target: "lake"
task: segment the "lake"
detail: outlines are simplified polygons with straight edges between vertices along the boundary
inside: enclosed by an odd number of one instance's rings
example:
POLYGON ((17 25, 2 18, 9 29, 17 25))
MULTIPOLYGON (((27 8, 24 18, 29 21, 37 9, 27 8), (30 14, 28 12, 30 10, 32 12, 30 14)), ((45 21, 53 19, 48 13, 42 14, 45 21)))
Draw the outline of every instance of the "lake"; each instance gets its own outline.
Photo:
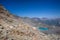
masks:
POLYGON ((42 31, 47 31, 49 29, 45 27, 39 27, 38 29, 42 31))

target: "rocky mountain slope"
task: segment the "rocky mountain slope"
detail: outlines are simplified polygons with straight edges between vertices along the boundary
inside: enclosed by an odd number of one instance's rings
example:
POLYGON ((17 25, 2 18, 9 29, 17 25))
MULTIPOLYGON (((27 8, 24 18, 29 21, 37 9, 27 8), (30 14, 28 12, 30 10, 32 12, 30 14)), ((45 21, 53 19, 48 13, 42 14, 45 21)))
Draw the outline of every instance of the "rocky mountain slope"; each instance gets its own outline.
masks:
POLYGON ((50 20, 50 19, 45 19, 45 18, 44 19, 40 19, 40 18, 29 18, 29 17, 25 17, 23 19, 24 22, 28 23, 29 25, 32 25, 39 29, 40 31, 44 33, 50 38, 50 40, 60 40, 60 26, 59 26, 60 19, 58 18, 57 19, 52 19, 50 20), (44 31, 41 31, 40 28, 43 28, 42 30, 44 31), (48 28, 48 30, 44 30, 48 28), (46 24, 48 22, 48 24, 46 24), (51 26, 50 24, 52 24, 51 26), (54 24, 56 24, 55 26, 54 24), (46 28, 44 29, 44 28, 46 28), (58 23, 58 24, 57 23, 58 23), (49 24, 49 25, 48 25, 49 24))
POLYGON ((46 35, 43 33, 39 31, 34 27, 33 26, 28 24, 24 22, 22 18, 16 17, 16 16, 9 13, 8 10, 6 10, 1 4, 0 6, 0 40, 50 40, 50 38, 46 35))

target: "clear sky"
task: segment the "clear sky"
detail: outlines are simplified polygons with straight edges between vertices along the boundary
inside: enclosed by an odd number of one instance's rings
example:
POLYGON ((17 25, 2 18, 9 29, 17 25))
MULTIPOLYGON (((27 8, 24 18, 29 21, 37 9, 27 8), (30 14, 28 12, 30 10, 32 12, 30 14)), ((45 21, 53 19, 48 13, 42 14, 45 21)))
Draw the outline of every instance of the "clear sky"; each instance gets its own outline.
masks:
POLYGON ((60 17, 60 0, 0 0, 0 3, 4 5, 11 13, 19 16, 23 16, 24 18, 24 16, 33 17, 41 17, 39 18, 44 17, 51 18, 60 17))

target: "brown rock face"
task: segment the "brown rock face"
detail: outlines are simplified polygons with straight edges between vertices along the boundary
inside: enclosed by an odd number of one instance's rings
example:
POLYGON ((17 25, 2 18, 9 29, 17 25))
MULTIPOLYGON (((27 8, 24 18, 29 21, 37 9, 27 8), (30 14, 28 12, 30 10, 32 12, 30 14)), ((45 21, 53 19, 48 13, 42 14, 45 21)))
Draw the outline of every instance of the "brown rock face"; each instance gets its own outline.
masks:
POLYGON ((0 3, 0 13, 3 13, 3 11, 7 11, 6 10, 0 3))
POLYGON ((9 13, 1 4, 0 6, 0 40, 51 40, 47 37, 49 36, 47 36, 41 32, 36 29, 37 28, 31 27, 33 26, 28 24, 24 22, 23 22, 21 18, 16 19, 16 17, 10 14, 9 13))

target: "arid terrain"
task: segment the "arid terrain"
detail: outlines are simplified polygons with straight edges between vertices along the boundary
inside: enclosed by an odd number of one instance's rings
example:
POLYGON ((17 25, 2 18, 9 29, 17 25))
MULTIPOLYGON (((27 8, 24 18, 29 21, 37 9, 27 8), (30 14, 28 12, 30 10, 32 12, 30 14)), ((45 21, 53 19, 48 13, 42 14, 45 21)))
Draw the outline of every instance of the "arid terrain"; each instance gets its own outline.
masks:
MULTIPOLYGON (((19 17, 10 13, 9 11, 4 8, 4 6, 0 5, 0 40, 60 40, 60 35, 58 34, 46 34, 43 32, 37 29, 37 27, 36 26, 38 25, 34 26, 36 25, 32 25, 35 24, 30 21, 26 21, 28 22, 25 21, 30 19, 25 19, 21 17, 19 17), (31 23, 32 23, 32 24, 31 24, 31 23)), ((41 24, 40 23, 40 25, 41 25, 41 24)), ((45 24, 44 23, 44 25, 45 25, 45 24)))

